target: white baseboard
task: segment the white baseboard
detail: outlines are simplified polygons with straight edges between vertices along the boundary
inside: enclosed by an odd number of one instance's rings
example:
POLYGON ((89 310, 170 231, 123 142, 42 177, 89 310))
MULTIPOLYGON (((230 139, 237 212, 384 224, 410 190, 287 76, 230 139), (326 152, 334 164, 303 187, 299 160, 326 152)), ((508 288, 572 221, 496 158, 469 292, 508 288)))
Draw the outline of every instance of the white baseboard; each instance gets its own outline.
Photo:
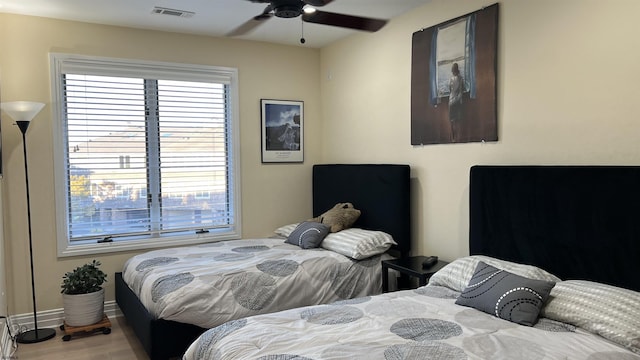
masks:
MULTIPOLYGON (((56 309, 37 312, 38 327, 45 328, 54 327, 58 327, 63 324, 64 316, 64 308, 56 309)), ((34 327, 32 312, 27 314, 20 314, 11 316, 11 322, 14 326, 18 324, 22 327, 26 327, 30 329, 34 327)), ((105 301, 104 308, 106 315, 113 318, 122 316, 122 313, 118 307, 114 299, 110 301, 105 301)))
MULTIPOLYGON (((38 328, 54 328, 58 329, 64 323, 64 308, 56 309, 37 312, 38 328)), ((5 319, 0 319, 0 324, 2 328, 0 330, 0 359, 11 359, 12 343, 5 323, 5 319)), ((21 328, 34 329, 33 312, 26 314, 19 314, 10 316, 10 322, 14 327, 18 326, 21 328)), ((104 308, 106 316, 112 318, 124 316, 114 300, 109 301, 105 301, 104 308)))

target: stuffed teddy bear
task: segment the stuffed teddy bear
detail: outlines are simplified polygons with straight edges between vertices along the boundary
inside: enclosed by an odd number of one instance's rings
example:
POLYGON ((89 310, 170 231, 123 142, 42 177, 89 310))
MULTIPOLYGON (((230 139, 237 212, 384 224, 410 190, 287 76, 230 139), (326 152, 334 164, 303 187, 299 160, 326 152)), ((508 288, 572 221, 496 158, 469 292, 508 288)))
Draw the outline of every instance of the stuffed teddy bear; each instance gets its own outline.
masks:
POLYGON ((319 216, 308 220, 309 221, 318 222, 330 226, 331 233, 340 231, 351 227, 359 217, 362 211, 355 209, 352 203, 337 203, 335 206, 319 216))

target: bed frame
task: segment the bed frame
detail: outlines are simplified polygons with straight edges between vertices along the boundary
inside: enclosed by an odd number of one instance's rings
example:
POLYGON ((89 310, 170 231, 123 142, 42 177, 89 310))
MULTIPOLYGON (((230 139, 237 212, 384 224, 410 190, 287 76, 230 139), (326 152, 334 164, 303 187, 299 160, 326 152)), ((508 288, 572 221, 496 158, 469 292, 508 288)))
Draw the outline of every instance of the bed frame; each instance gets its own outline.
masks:
MULTIPOLYGON (((397 244, 392 250, 400 255, 407 255, 411 249, 410 178, 410 169, 409 165, 389 164, 328 164, 313 166, 313 196, 313 217, 318 216, 340 202, 350 202, 362 212, 354 227, 384 231, 392 235, 397 244)), ((115 273, 116 301, 151 360, 180 357, 191 343, 206 329, 190 324, 154 318, 146 309, 122 279, 122 273, 115 273)))
POLYGON ((565 280, 572 279, 588 280, 640 291, 640 203, 640 167, 632 166, 473 166, 470 172, 470 253, 490 256, 506 260, 538 266, 565 280))

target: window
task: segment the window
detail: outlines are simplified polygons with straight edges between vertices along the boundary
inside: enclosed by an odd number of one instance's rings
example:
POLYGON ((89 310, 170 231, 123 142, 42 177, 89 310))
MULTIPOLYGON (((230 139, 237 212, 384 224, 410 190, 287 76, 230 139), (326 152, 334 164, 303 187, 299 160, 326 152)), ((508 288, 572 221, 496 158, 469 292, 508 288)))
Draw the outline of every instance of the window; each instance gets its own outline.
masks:
POLYGON ((59 256, 64 256, 185 244, 240 237, 240 212, 237 103, 237 71, 233 69, 193 65, 147 62, 57 54, 51 54, 55 118, 54 125, 56 201, 59 256))
MULTIPOLYGON (((445 27, 439 28, 437 40, 437 79, 438 97, 449 96, 449 81, 451 77, 451 67, 453 63, 458 63, 461 75, 466 75, 466 60, 468 57, 466 42, 467 18, 463 19, 445 27)), ((467 79, 467 76, 463 76, 463 79, 467 79)))

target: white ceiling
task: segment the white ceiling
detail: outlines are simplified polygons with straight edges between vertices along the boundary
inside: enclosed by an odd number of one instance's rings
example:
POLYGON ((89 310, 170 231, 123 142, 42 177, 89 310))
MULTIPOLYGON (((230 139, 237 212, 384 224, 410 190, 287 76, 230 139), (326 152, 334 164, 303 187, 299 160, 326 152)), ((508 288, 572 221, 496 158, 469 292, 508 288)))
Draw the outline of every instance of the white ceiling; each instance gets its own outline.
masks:
MULTIPOLYGON (((255 3, 247 0, 22 0, 0 0, 0 12, 37 16, 112 25, 185 33, 215 36, 223 36, 264 10, 267 4, 255 3), (192 12, 194 16, 189 18, 166 15, 151 14, 155 6, 192 12)), ((250 33, 236 38, 318 48, 344 37, 361 31, 302 22, 300 17, 288 19, 272 17, 250 33), (299 43, 304 30, 305 45, 299 43)), ((389 19, 427 3, 432 0, 334 0, 333 2, 319 9, 323 11, 384 19, 389 19)))

